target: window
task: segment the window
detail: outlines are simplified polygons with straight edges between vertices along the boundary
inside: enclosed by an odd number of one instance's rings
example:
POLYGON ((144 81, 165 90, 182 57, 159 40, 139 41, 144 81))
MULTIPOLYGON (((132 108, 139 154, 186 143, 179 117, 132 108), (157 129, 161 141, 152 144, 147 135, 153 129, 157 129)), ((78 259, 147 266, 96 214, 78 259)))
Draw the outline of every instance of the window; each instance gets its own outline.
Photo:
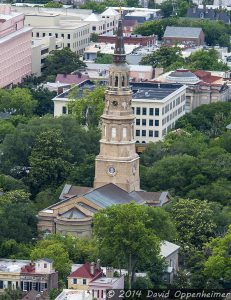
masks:
POLYGON ((70 48, 70 43, 67 43, 67 47, 70 48))
POLYGON ((96 31, 96 26, 92 26, 92 31, 96 31))
POLYGON ((159 126, 159 120, 155 120, 155 126, 159 126))
POLYGON ((140 125, 140 119, 136 119, 136 125, 140 125))
POLYGON ((142 119, 142 126, 146 126, 146 119, 142 119))
POLYGON ((47 268, 47 264, 45 262, 44 264, 44 268, 47 268))
POLYGON ((140 130, 136 130, 136 136, 140 136, 140 130))
POLYGON ((159 116, 159 108, 155 108, 155 115, 158 116, 159 116))
POLYGON ((153 126, 153 120, 149 120, 149 126, 153 126))
POLYGON ((155 131, 154 134, 155 137, 159 137, 159 131, 155 131))
POLYGON ((142 135, 143 137, 146 136, 146 130, 142 130, 142 135))
POLYGON ((154 110, 155 109, 151 108, 149 110, 149 115, 153 115, 154 110))
POLYGON ((52 33, 49 33, 49 36, 52 36, 52 33))
POLYGON ((86 279, 83 279, 83 285, 86 285, 86 279))
POLYGON ((64 38, 64 34, 61 34, 61 37, 64 38))
POLYGON ((44 33, 42 35, 44 38, 46 34, 44 33))
POLYGON ((112 128, 111 131, 111 137, 114 138, 116 137, 116 128, 112 128))
POLYGON ((67 34, 67 39, 70 39, 70 34, 67 34))
POLYGON ((123 128, 122 134, 123 138, 126 138, 127 136, 127 128, 123 128))
POLYGON ((56 33, 55 32, 55 37, 58 38, 58 34, 56 33))
POLYGON ((62 108, 62 114, 67 114, 67 109, 64 105, 62 108))
POLYGON ((137 107, 136 110, 136 114, 139 115, 140 115, 140 107, 137 107))
POLYGON ((147 109, 146 108, 142 108, 142 115, 146 115, 147 111, 147 109))
POLYGON ((149 137, 153 137, 153 131, 151 130, 149 130, 149 137))
POLYGON ((73 278, 73 284, 77 284, 77 278, 73 278))
POLYGON ((37 32, 36 35, 36 37, 39 37, 39 32, 37 32))

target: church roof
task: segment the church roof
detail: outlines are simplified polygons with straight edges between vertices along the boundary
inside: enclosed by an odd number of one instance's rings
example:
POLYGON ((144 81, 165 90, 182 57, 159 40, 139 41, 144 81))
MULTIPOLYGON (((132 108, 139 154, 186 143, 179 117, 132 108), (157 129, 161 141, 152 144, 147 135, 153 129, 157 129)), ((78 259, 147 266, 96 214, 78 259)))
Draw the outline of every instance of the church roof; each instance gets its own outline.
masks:
POLYGON ((136 199, 130 196, 129 193, 117 186, 111 183, 109 183, 90 192, 84 195, 84 199, 85 198, 97 205, 103 208, 116 204, 125 204, 134 201, 138 203, 142 203, 140 199, 136 199))
POLYGON ((85 214, 76 208, 75 207, 71 209, 61 215, 62 218, 71 219, 83 219, 87 217, 85 214))

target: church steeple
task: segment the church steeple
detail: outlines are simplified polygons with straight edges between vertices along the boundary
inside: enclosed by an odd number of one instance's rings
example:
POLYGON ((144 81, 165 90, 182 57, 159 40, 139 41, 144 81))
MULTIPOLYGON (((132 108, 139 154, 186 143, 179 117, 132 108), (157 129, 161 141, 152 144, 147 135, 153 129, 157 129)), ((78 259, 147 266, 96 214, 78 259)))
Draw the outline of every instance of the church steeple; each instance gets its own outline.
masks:
POLYGON ((126 57, 124 44, 123 31, 122 16, 121 16, 118 22, 118 27, 115 44, 115 49, 113 57, 113 62, 116 64, 124 63, 126 61, 126 57))
POLYGON ((105 94, 105 106, 103 114, 101 117, 102 123, 102 131, 100 143, 100 153, 96 158, 94 189, 109 183, 113 183, 129 192, 140 189, 139 166, 139 157, 135 150, 134 127, 134 123, 135 117, 133 113, 131 105, 132 101, 132 91, 129 84, 129 67, 126 62, 126 57, 124 45, 123 34, 122 17, 121 17, 118 24, 118 28, 115 45, 115 49, 113 57, 113 63, 109 69, 109 78, 108 87, 105 94))

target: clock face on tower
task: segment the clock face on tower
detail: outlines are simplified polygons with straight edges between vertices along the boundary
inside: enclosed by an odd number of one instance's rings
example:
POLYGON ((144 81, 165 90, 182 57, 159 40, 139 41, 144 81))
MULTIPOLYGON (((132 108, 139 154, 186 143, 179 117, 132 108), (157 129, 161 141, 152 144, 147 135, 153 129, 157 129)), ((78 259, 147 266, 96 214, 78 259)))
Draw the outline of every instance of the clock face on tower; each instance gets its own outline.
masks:
POLYGON ((116 170, 113 166, 109 166, 111 167, 108 167, 108 171, 109 175, 113 175, 114 176, 116 172, 116 170))

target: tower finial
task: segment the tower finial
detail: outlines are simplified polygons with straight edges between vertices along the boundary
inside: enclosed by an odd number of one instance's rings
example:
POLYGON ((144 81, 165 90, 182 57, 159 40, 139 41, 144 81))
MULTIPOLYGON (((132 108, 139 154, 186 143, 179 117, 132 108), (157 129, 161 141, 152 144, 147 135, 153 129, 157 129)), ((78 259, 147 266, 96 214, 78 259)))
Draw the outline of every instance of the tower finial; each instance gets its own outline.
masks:
POLYGON ((118 26, 116 38, 115 45, 115 49, 113 57, 113 62, 117 64, 122 63, 124 63, 126 60, 125 50, 124 46, 123 31, 122 14, 122 10, 120 6, 120 17, 118 21, 118 26))

